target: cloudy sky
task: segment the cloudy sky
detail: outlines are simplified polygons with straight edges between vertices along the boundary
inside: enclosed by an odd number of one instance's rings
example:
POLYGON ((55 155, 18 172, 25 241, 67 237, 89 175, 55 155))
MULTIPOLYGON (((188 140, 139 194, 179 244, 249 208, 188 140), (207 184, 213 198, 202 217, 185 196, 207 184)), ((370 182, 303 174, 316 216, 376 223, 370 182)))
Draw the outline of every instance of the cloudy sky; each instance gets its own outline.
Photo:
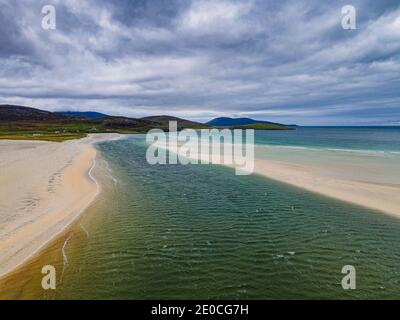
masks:
POLYGON ((113 0, 0 0, 0 103, 20 104, 50 110, 90 110, 135 117, 159 114, 168 114, 203 121, 219 116, 246 116, 268 120, 307 125, 372 125, 400 123, 400 0, 359 0, 333 1, 311 0, 253 0, 245 1, 213 0, 113 0), (357 10, 357 30, 344 30, 341 25, 341 7, 351 3, 357 10), (43 16, 42 7, 49 4, 56 8, 57 30, 44 30, 41 25, 43 16))

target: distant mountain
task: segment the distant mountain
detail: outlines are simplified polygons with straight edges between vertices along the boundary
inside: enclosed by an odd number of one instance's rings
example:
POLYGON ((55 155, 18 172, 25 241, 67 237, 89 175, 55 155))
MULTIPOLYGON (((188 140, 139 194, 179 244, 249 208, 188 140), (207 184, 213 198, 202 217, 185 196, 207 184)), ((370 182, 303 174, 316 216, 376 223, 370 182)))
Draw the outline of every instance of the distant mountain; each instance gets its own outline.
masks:
POLYGON ((0 121, 47 121, 60 120, 64 118, 63 116, 55 114, 54 113, 38 109, 28 107, 12 105, 0 105, 0 121))
POLYGON ((66 111, 64 112, 55 112, 55 114, 64 116, 73 117, 82 117, 88 119, 100 119, 108 117, 110 117, 111 116, 102 113, 96 112, 89 112, 91 111, 84 112, 66 111))
POLYGON ((214 126, 244 129, 267 130, 290 130, 290 127, 265 121, 259 121, 247 118, 231 119, 233 118, 218 118, 205 124, 167 115, 153 116, 145 117, 140 119, 134 118, 115 116, 109 116, 105 114, 94 112, 59 112, 55 113, 38 109, 28 107, 12 105, 0 105, 0 139, 37 139, 53 141, 60 141, 81 138, 90 133, 112 132, 119 133, 145 133, 152 129, 161 129, 165 131, 169 131, 169 121, 176 121, 178 125, 178 130, 189 128, 197 130, 214 126))
POLYGON ((257 124, 264 124, 281 125, 285 126, 285 125, 278 123, 270 122, 268 121, 256 120, 249 118, 239 118, 219 117, 221 118, 216 118, 206 123, 207 124, 211 126, 217 126, 222 127, 227 126, 241 126, 257 124))
POLYGON ((0 105, 0 139, 14 139, 27 140, 25 139, 56 141, 60 141, 83 138, 90 133, 121 133, 125 134, 134 133, 145 133, 152 129, 161 129, 168 132, 169 126, 169 121, 178 121, 178 130, 189 128, 195 129, 206 128, 209 126, 203 124, 175 117, 163 116, 148 117, 140 119, 124 117, 106 116, 101 113, 101 118, 91 119, 84 117, 85 114, 91 116, 100 116, 99 114, 93 115, 93 112, 77 113, 55 113, 27 107, 8 105, 0 105))
POLYGON ((160 115, 162 116, 152 116, 141 118, 141 120, 145 120, 150 121, 157 123, 161 126, 164 127, 168 127, 169 121, 177 121, 178 127, 178 129, 187 128, 191 128, 195 129, 206 128, 209 126, 201 123, 183 119, 176 117, 164 115, 160 115))

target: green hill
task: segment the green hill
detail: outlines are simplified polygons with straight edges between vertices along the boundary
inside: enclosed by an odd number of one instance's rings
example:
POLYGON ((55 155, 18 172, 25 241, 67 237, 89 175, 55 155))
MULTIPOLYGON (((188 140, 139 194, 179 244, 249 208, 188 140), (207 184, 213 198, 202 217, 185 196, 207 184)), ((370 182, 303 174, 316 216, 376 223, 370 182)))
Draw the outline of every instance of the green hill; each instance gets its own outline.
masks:
POLYGON ((178 122, 178 129, 191 128, 196 129, 209 127, 199 123, 169 116, 151 117, 140 119, 124 117, 115 117, 109 116, 104 118, 90 119, 73 115, 64 115, 27 107, 7 105, 0 105, 0 139, 38 140, 57 141, 62 141, 72 139, 78 139, 84 137, 89 133, 145 133, 151 129, 157 128, 168 131, 168 121, 173 120, 178 122))

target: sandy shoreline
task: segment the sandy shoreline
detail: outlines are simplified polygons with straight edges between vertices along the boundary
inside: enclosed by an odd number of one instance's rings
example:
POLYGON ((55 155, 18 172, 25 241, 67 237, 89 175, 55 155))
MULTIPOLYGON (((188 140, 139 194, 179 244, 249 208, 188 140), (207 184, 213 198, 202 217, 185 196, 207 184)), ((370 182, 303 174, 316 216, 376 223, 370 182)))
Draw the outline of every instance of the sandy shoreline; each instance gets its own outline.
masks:
POLYGON ((269 160, 255 160, 254 173, 279 181, 319 194, 347 202, 354 204, 381 211, 400 218, 400 187, 383 183, 382 184, 330 177, 323 174, 316 168, 269 160))
MULTIPOLYGON (((268 159, 257 158, 256 154, 253 174, 259 175, 297 187, 325 196, 368 208, 377 210, 400 218, 400 182, 395 184, 383 180, 369 181, 361 181, 348 175, 348 172, 355 169, 344 165, 335 169, 338 177, 328 175, 324 173, 332 168, 327 166, 307 165, 300 163, 296 163, 296 160, 286 161, 279 161, 268 159), (343 178, 339 178, 342 174, 343 178)), ((190 154, 190 158, 198 160, 204 159, 208 160, 210 156, 199 153, 190 154)), ((368 168, 356 167, 359 171, 357 176, 364 177, 369 177, 368 168)), ((186 154, 182 153, 175 147, 166 147, 171 151, 180 155, 186 158, 186 154)), ((161 143, 155 143, 161 148, 165 148, 165 144, 161 143)), ((222 163, 222 164, 233 168, 238 167, 232 164, 227 165, 222 163)))
MULTIPOLYGON (((93 144, 100 141, 118 139, 120 135, 92 135, 87 138, 57 143, 38 141, 0 141, 0 192, 0 279, 26 262, 75 221, 98 195, 100 187, 91 173, 96 163, 96 151, 93 144)), ((393 184, 340 178, 324 174, 322 168, 267 159, 255 159, 254 173, 329 197, 377 210, 400 217, 400 184, 393 184)), ((201 159, 203 155, 195 155, 196 159, 201 159)))
POLYGON ((100 186, 91 174, 96 162, 96 151, 93 144, 103 140, 117 139, 119 135, 92 135, 84 139, 56 143, 40 141, 0 141, 0 189, 0 278, 6 275, 38 253, 43 247, 74 222, 93 201, 100 191, 100 186))

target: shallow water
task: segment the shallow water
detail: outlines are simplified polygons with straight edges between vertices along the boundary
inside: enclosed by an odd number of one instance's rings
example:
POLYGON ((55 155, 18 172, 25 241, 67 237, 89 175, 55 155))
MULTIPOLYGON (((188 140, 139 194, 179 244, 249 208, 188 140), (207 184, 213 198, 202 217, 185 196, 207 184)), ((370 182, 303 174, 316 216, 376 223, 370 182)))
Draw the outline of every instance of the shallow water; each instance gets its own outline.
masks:
POLYGON ((99 170, 105 191, 79 223, 41 256, 8 280, 9 296, 18 297, 61 299, 213 299, 295 299, 299 298, 344 299, 400 298, 400 220, 375 211, 333 200, 257 176, 235 176, 234 170, 220 166, 202 165, 177 165, 151 166, 146 161, 143 137, 133 136, 124 140, 104 143, 97 146, 108 165, 103 164, 99 170), (54 264, 62 278, 55 292, 44 292, 40 287, 40 267, 44 264, 54 264), (346 291, 341 288, 342 266, 354 265, 357 271, 357 290, 346 291))

